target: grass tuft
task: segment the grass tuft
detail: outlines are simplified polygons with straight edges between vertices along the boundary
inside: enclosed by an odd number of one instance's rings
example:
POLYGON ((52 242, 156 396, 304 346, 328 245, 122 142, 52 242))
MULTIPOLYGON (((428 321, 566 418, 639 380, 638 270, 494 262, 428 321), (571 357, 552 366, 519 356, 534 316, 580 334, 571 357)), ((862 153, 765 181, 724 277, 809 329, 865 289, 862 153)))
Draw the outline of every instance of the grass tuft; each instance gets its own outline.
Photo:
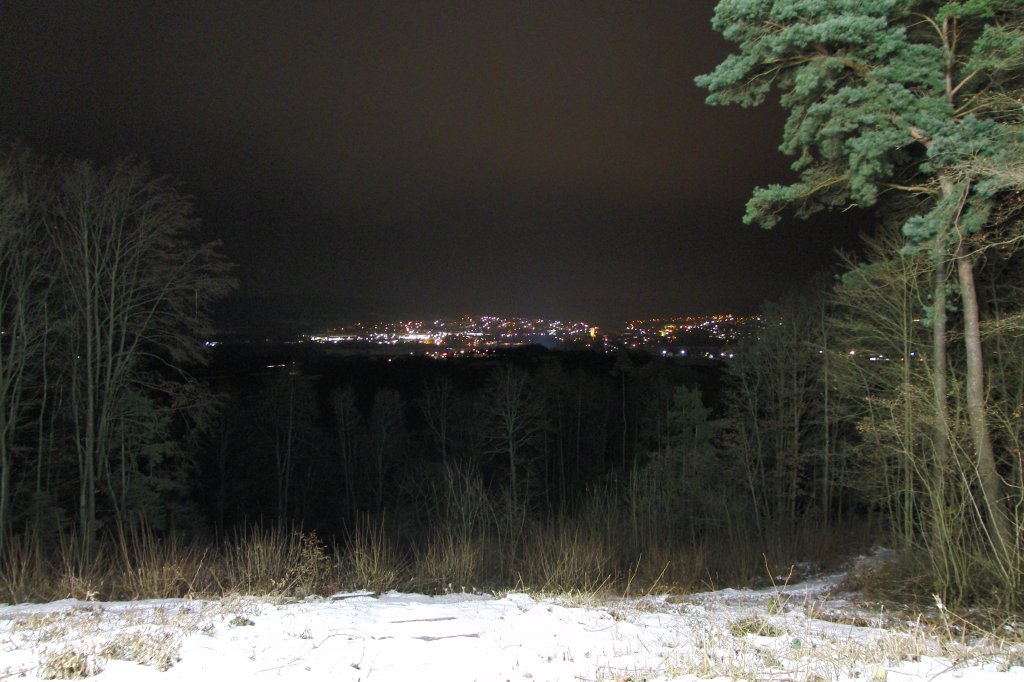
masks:
POLYGON ((44 564, 40 544, 34 534, 26 534, 8 539, 7 546, 0 551, 0 589, 5 597, 12 603, 18 603, 42 597, 48 593, 47 576, 50 572, 44 564))
POLYGON ((777 637, 781 636, 785 633, 767 618, 760 615, 751 615, 731 622, 728 626, 729 632, 735 637, 742 637, 749 634, 758 636, 771 637, 777 637))
POLYGON ((556 523, 536 530, 528 535, 531 539, 523 548, 520 573, 522 582, 527 586, 548 593, 592 593, 610 584, 611 568, 613 553, 602 536, 568 523, 556 523))
POLYGON ((185 545, 173 534, 161 540, 145 524, 137 524, 128 529, 119 529, 117 544, 121 561, 120 569, 116 574, 115 592, 121 595, 130 595, 132 599, 151 596, 170 597, 191 597, 211 591, 213 581, 209 578, 206 563, 208 551, 196 545, 185 545))
POLYGON ((161 672, 168 671, 180 658, 180 635, 170 631, 157 631, 155 632, 131 632, 120 636, 108 643, 100 650, 99 654, 102 658, 129 661, 155 668, 161 672))
POLYGON ((437 536, 427 540, 424 548, 414 550, 413 572, 417 589, 435 593, 463 591, 481 582, 482 576, 478 573, 482 566, 481 557, 485 546, 483 542, 468 538, 451 531, 442 531, 437 536))
POLYGON ((68 647, 57 651, 45 652, 40 656, 38 675, 41 679, 55 680, 82 679, 99 674, 104 668, 99 658, 88 653, 77 649, 68 647))
POLYGON ((399 587, 408 583, 408 563, 399 552, 393 540, 386 535, 383 521, 378 523, 364 522, 358 527, 346 545, 344 554, 338 558, 341 583, 349 587, 385 592, 399 587))

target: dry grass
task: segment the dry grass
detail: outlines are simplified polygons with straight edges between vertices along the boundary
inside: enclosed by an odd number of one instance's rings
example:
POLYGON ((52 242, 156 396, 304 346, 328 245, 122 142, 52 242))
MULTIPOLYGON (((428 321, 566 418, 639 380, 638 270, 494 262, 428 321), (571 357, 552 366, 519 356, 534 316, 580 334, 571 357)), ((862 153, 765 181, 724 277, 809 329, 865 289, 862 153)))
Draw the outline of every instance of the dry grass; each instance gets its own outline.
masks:
POLYGON ((781 636, 785 633, 778 625, 768 618, 762 615, 752 615, 740 618, 729 623, 728 628, 731 635, 738 638, 748 634, 767 637, 777 637, 781 636))
POLYGON ((225 592, 237 592, 256 595, 268 595, 277 593, 284 582, 287 569, 287 558, 291 534, 286 528, 280 527, 267 528, 253 527, 244 532, 236 532, 225 544, 222 550, 221 571, 221 589, 225 592))
POLYGON ((169 670, 179 659, 180 643, 181 637, 179 633, 166 631, 156 632, 132 632, 121 636, 103 646, 99 653, 102 658, 128 661, 152 667, 162 672, 169 670))
POLYGON ((333 563, 326 546, 315 533, 288 530, 282 527, 269 528, 254 527, 243 533, 237 533, 223 548, 218 567, 220 593, 238 592, 253 595, 302 597, 334 590, 336 583, 332 574, 333 563))
MULTIPOLYGON (((931 661, 932 672, 955 670, 982 664, 1004 671, 1024 661, 1024 629, 977 630, 969 637, 920 617, 886 629, 865 625, 838 627, 812 616, 828 609, 793 608, 782 614, 773 613, 770 596, 753 603, 703 602, 700 617, 688 617, 675 599, 665 602, 664 608, 673 610, 679 619, 679 642, 663 647, 659 664, 635 669, 607 666, 600 669, 595 679, 605 681, 639 680, 660 677, 692 676, 701 679, 718 678, 820 682, 856 678, 884 682, 900 665, 931 661), (709 613, 719 609, 736 614, 726 621, 709 613)), ((625 620, 642 622, 648 610, 622 611, 625 620)))
MULTIPOLYGON (((329 549, 314 533, 255 528, 235 536, 217 551, 199 552, 196 547, 139 530, 139 536, 122 536, 120 551, 100 559, 74 555, 75 543, 67 540, 52 563, 44 562, 39 551, 25 544, 6 558, 7 589, 59 590, 55 595, 110 599, 118 589, 134 598, 196 594, 204 584, 223 597, 216 603, 186 602, 178 606, 111 607, 89 602, 47 614, 23 616, 10 625, 10 640, 15 647, 29 646, 40 655, 34 673, 49 679, 70 679, 99 672, 110 660, 128 660, 163 671, 176 663, 182 638, 195 632, 211 634, 230 623, 239 628, 258 620, 266 601, 328 592, 345 586, 379 591, 431 584, 438 591, 454 591, 487 577, 488 541, 446 532, 428 540, 406 560, 383 524, 365 523, 342 548, 329 549), (30 566, 50 566, 49 583, 29 576, 30 566), (62 593, 72 579, 80 584, 78 595, 62 593)), ((669 614, 678 622, 678 643, 658 642, 660 662, 648 669, 634 670, 606 666, 597 672, 597 679, 616 680, 682 676, 822 682, 857 677, 880 681, 898 665, 931 656, 961 667, 982 661, 1003 669, 1024 663, 1024 627, 986 615, 960 614, 935 605, 913 617, 905 610, 851 608, 800 596, 787 585, 788 571, 774 577, 763 567, 775 587, 722 605, 696 598, 628 598, 666 585, 671 563, 697 561, 706 572, 714 555, 706 546, 690 553, 666 543, 667 548, 623 568, 625 551, 593 526, 566 523, 531 529, 517 559, 523 570, 516 589, 556 595, 561 605, 607 609, 614 620, 634 627, 669 614), (726 617, 707 617, 716 608, 729 609, 726 617), (609 595, 626 595, 609 607, 609 595), (692 604, 699 605, 700 613, 690 614, 692 604)))
POLYGON ((184 544, 173 534, 162 540, 144 526, 135 526, 126 530, 120 529, 117 546, 120 550, 121 569, 117 572, 116 593, 137 598, 154 595, 170 597, 193 597, 211 593, 214 587, 207 560, 210 551, 195 544, 184 544))
POLYGON ((47 580, 48 568, 44 564, 40 544, 34 535, 24 535, 11 538, 0 555, 0 588, 4 597, 13 603, 18 603, 37 598, 47 593, 47 580))
POLYGON ((414 550, 413 566, 412 570, 417 588, 430 592, 448 592, 465 591, 482 584, 485 552, 486 545, 483 541, 463 536, 451 531, 442 531, 435 537, 428 539, 424 548, 414 550))
POLYGON ((104 667, 102 661, 94 653, 81 650, 79 647, 67 646, 57 651, 46 651, 40 656, 38 672, 38 677, 42 679, 80 679, 90 677, 102 672, 104 667))
POLYGON ((182 639, 187 635, 207 629, 214 618, 222 618, 221 609, 212 603, 186 602, 175 606, 143 606, 123 608, 107 608, 98 604, 85 604, 43 614, 32 614, 13 620, 8 631, 11 642, 17 648, 39 651, 36 675, 45 679, 75 679, 92 676, 102 671, 109 660, 132 661, 164 672, 178 661, 182 639))
POLYGON ((409 583, 409 565, 396 546, 395 542, 385 534, 384 522, 376 523, 364 522, 356 530, 346 545, 344 553, 335 559, 339 569, 341 583, 347 587, 384 592, 409 583))
POLYGON ((114 536, 84 548, 76 536, 66 536, 47 553, 31 536, 13 538, 0 561, 0 589, 9 602, 70 598, 89 600, 191 597, 214 597, 234 593, 278 597, 302 597, 353 588, 376 590, 414 589, 430 593, 518 587, 546 593, 647 594, 655 590, 688 591, 744 582, 732 571, 725 575, 724 562, 738 552, 754 548, 735 543, 691 547, 652 535, 636 555, 627 528, 616 519, 594 515, 561 520, 529 528, 514 546, 507 546, 495 529, 482 526, 471 534, 459 527, 439 527, 433 535, 402 542, 383 522, 366 520, 342 543, 331 548, 315 534, 278 527, 254 527, 237 531, 219 546, 182 541, 174 535, 160 536, 144 526, 123 529, 114 536))
MULTIPOLYGON (((220 545, 184 542, 172 534, 163 537, 143 526, 128 528, 86 549, 75 536, 66 536, 48 552, 32 537, 14 537, 0 560, 0 587, 8 601, 68 599, 99 600, 183 597, 219 597, 229 593, 288 599, 327 594, 343 589, 412 590, 435 593, 516 588, 545 594, 612 595, 634 596, 660 592, 685 593, 751 585, 759 575, 762 584, 785 580, 793 565, 782 560, 791 554, 777 548, 765 554, 761 540, 724 537, 685 543, 645 522, 636 533, 630 519, 611 503, 594 504, 582 514, 528 527, 513 545, 500 533, 501 519, 466 521, 451 525, 439 524, 430 535, 404 537, 381 520, 364 519, 350 536, 328 544, 315 534, 278 527, 254 527, 237 531, 220 545)), ((788 547, 816 556, 837 544, 833 537, 819 529, 790 538, 788 547)))
POLYGON ((577 527, 567 523, 562 523, 536 529, 527 535, 531 540, 524 544, 519 569, 520 580, 524 585, 547 593, 594 592, 599 588, 610 583, 614 553, 603 536, 590 529, 577 527))
POLYGON ((175 598, 216 597, 237 592, 254 595, 302 597, 334 591, 339 583, 335 562, 329 549, 316 534, 284 529, 255 527, 235 534, 220 547, 183 542, 175 536, 160 537, 144 526, 120 530, 114 537, 98 541, 89 547, 84 547, 76 536, 64 536, 58 545, 46 552, 32 536, 17 536, 11 539, 0 560, 0 597, 14 603, 72 598, 86 601, 155 598, 175 598))
POLYGON ((47 599, 72 598, 90 601, 105 595, 112 595, 111 587, 117 566, 111 561, 111 555, 100 548, 83 546, 77 535, 66 535, 61 537, 55 568, 50 573, 46 588, 52 596, 47 599))

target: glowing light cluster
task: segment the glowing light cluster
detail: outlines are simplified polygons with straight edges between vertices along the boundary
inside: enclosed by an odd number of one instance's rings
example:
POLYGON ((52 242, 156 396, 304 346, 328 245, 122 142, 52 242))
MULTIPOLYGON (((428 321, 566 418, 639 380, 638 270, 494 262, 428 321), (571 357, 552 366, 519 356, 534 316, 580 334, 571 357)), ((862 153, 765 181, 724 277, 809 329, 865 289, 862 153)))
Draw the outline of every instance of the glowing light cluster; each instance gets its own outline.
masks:
POLYGON ((546 339, 561 344, 575 344, 589 342, 597 337, 598 328, 585 322, 489 316, 463 316, 456 318, 440 318, 429 321, 414 320, 371 323, 358 322, 331 329, 323 333, 308 335, 303 339, 310 342, 334 344, 348 343, 392 346, 402 344, 411 344, 437 346, 444 349, 426 353, 432 357, 454 357, 468 349, 483 347, 510 346, 541 342, 546 339))

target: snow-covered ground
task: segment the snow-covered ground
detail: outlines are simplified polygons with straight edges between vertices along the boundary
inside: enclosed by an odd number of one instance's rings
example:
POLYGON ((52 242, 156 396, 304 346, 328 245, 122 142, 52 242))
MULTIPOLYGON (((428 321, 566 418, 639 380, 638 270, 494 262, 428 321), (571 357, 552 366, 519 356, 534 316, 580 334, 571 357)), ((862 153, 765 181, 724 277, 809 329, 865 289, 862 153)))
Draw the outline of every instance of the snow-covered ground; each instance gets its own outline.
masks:
POLYGON ((250 597, 231 597, 220 601, 170 600, 106 603, 68 600, 46 604, 0 607, 0 679, 94 675, 97 680, 351 680, 469 680, 492 681, 517 680, 684 680, 722 678, 790 681, 859 679, 873 682, 1024 681, 1024 648, 1020 631, 967 644, 940 635, 942 630, 868 610, 832 594, 837 576, 795 585, 756 591, 728 590, 687 596, 628 599, 472 595, 354 594, 282 604, 250 597))

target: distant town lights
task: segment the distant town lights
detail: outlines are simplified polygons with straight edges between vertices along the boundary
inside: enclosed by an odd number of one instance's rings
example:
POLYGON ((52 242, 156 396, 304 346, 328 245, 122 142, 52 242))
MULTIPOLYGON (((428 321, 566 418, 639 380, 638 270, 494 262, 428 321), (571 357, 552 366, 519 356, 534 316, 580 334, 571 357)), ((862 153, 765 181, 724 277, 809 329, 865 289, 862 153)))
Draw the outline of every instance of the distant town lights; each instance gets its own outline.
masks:
POLYGON ((539 318, 506 318, 494 316, 438 318, 431 321, 407 320, 370 323, 357 322, 333 328, 323 333, 304 336, 304 340, 317 343, 346 344, 391 347, 403 353, 418 353, 409 346, 420 346, 419 354, 436 359, 485 354, 497 349, 553 342, 565 346, 591 346, 597 344, 608 353, 617 348, 649 349, 663 357, 729 359, 735 357, 730 345, 739 340, 743 327, 759 319, 729 314, 632 320, 622 332, 601 333, 598 327, 582 321, 550 320, 539 318))

